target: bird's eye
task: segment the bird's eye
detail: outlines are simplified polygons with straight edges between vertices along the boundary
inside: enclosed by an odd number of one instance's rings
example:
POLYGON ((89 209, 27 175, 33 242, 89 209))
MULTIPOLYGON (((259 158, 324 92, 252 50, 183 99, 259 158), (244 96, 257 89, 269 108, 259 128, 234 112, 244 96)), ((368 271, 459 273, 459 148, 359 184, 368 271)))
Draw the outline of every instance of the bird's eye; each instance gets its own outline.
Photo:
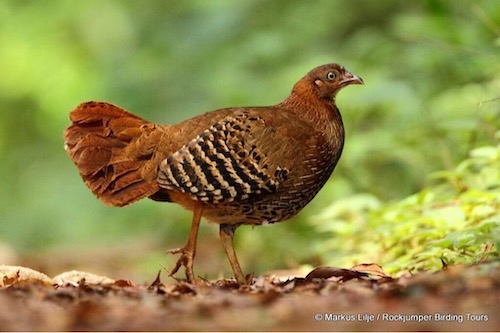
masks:
POLYGON ((328 72, 327 77, 329 80, 332 80, 336 78, 336 74, 333 72, 328 72))

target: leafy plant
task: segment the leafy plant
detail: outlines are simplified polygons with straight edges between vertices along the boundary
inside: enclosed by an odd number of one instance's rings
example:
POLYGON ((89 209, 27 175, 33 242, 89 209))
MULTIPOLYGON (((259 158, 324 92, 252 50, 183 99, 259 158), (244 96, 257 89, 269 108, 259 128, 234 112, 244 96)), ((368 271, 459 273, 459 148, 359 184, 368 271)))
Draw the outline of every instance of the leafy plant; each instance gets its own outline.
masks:
MULTIPOLYGON (((398 274, 407 271, 429 270, 434 271, 441 269, 443 265, 468 264, 498 258, 500 242, 500 144, 476 148, 469 153, 469 157, 460 163, 452 170, 436 172, 429 177, 430 185, 417 193, 397 202, 384 204, 373 195, 365 194, 352 196, 334 203, 310 222, 328 238, 320 242, 317 249, 326 263, 347 266, 362 262, 373 261, 382 265, 388 273, 398 274)), ((495 137, 500 140, 500 130, 495 137)))

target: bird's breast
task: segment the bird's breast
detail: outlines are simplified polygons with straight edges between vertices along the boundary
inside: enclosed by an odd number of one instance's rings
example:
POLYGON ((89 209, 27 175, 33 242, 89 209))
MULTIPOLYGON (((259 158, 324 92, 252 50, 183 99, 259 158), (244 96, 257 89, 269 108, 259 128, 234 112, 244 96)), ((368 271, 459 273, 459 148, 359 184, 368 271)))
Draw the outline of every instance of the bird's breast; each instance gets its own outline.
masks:
POLYGON ((270 224, 287 220, 299 213, 316 195, 324 185, 332 173, 340 157, 343 145, 343 137, 336 137, 330 140, 326 138, 315 140, 316 143, 304 149, 301 158, 292 162, 286 180, 280 184, 276 192, 251 198, 247 200, 207 206, 204 212, 204 216, 213 222, 224 223, 239 223, 255 225, 270 224))

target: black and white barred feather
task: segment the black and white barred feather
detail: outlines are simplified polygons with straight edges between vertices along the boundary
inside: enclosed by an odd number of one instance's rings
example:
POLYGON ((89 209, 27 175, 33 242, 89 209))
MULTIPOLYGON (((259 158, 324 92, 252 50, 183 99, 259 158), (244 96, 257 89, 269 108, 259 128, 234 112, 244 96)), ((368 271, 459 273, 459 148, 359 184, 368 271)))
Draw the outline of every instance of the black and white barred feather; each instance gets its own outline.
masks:
POLYGON ((245 200, 252 196, 267 193, 274 193, 281 182, 285 181, 289 170, 277 166, 273 171, 267 162, 267 158, 257 146, 253 143, 252 126, 257 126, 264 121, 259 117, 251 116, 245 112, 239 112, 220 121, 198 135, 160 163, 158 178, 158 183, 161 188, 189 194, 192 199, 213 204, 245 200))

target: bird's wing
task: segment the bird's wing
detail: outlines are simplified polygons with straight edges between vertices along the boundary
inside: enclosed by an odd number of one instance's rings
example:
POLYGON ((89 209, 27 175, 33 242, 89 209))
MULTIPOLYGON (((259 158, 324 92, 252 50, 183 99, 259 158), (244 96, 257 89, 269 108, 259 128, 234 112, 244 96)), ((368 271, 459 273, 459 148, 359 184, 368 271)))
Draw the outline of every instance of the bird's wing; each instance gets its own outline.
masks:
POLYGON ((157 182, 161 188, 188 194, 194 200, 210 203, 230 202, 236 200, 245 200, 256 195, 275 192, 280 183, 287 179, 288 169, 275 158, 278 154, 268 147, 274 146, 279 148, 273 149, 288 149, 282 145, 292 145, 297 144, 284 139, 282 133, 274 127, 269 125, 255 110, 240 109, 205 130, 160 163, 157 182))

